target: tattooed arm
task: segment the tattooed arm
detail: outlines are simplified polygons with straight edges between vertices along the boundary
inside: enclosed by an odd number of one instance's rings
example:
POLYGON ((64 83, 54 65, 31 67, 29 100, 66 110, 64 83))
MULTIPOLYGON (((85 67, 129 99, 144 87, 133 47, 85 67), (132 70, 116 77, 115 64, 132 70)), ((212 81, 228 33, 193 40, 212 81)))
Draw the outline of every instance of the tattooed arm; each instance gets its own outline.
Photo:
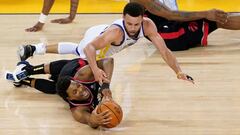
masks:
POLYGON ((50 21, 53 23, 57 23, 64 24, 71 23, 74 19, 75 18, 78 7, 79 0, 71 0, 71 4, 70 13, 68 17, 64 18, 57 19, 50 21))
POLYGON ((73 20, 75 17, 78 7, 79 0, 71 0, 71 4, 70 15, 69 17, 73 20))
POLYGON ((173 11, 167 7, 162 3, 158 0, 130 0, 130 2, 136 2, 142 5, 150 12, 155 15, 163 17, 169 20, 182 21, 190 21, 194 20, 203 19, 204 18, 212 21, 216 21, 220 23, 225 23, 227 18, 227 13, 224 12, 220 10, 212 9, 214 10, 200 11, 193 12, 181 11, 173 11))

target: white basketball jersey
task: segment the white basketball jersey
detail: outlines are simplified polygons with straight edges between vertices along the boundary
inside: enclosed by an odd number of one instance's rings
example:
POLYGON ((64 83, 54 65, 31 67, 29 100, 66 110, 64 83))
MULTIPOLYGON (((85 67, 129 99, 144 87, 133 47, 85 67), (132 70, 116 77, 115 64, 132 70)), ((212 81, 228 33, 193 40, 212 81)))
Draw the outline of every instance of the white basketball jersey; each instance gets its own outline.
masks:
POLYGON ((141 26, 138 36, 134 39, 130 38, 125 28, 124 22, 123 19, 120 19, 115 21, 109 26, 110 25, 100 25, 94 26, 88 29, 85 34, 84 37, 79 44, 76 50, 77 53, 81 58, 86 59, 86 55, 85 55, 84 51, 83 51, 87 44, 94 40, 96 37, 103 33, 104 33, 105 30, 112 25, 114 25, 118 27, 122 30, 123 34, 122 40, 120 44, 119 45, 115 45, 111 44, 107 45, 103 49, 99 50, 97 50, 96 54, 98 59, 101 58, 103 58, 107 56, 110 56, 136 43, 139 38, 144 37, 143 28, 143 26, 141 26))
POLYGON ((118 27, 122 30, 123 34, 122 40, 120 44, 119 45, 115 45, 111 44, 106 46, 106 47, 102 49, 98 52, 97 51, 98 57, 99 58, 104 58, 106 56, 110 56, 136 43, 139 38, 144 37, 143 26, 141 26, 138 36, 136 36, 136 38, 132 39, 134 38, 129 37, 129 36, 126 30, 125 26, 124 21, 123 19, 120 19, 115 21, 110 25, 114 25, 118 27))

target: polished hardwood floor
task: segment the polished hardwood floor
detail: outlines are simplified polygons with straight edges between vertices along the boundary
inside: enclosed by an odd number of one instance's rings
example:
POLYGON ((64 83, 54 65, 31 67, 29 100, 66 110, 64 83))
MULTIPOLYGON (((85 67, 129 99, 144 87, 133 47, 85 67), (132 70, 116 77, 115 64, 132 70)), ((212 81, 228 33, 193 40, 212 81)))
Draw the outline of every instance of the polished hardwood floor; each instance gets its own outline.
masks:
MULTIPOLYGON (((141 40, 135 45, 115 55, 115 67, 111 87, 114 99, 122 106, 124 113, 124 117, 122 122, 118 127, 111 129, 101 129, 94 130, 87 126, 76 122, 72 117, 67 104, 58 95, 48 95, 27 87, 16 88, 1 77, 0 82, 0 135, 100 135, 161 135, 240 135, 240 86, 239 82, 240 78, 240 31, 232 31, 220 29, 209 35, 209 47, 201 47, 179 52, 174 52, 184 72, 195 78, 196 85, 177 79, 174 73, 165 63, 156 49, 146 40, 141 40)), ((75 21, 71 24, 64 25, 54 24, 47 22, 42 32, 32 33, 28 33, 23 30, 36 22, 37 15, 0 15, 1 22, 0 23, 1 30, 0 35, 0 63, 1 75, 7 70, 13 70, 18 60, 16 56, 16 52, 18 45, 23 44, 43 42, 53 43, 63 41, 79 42, 87 28, 96 24, 109 23, 121 17, 121 15, 78 15, 75 21)), ((60 59, 70 59, 76 57, 72 55, 63 56, 51 54, 34 57, 28 61, 33 64, 38 64, 60 59)), ((64 15, 50 15, 49 20, 59 17, 64 15)))

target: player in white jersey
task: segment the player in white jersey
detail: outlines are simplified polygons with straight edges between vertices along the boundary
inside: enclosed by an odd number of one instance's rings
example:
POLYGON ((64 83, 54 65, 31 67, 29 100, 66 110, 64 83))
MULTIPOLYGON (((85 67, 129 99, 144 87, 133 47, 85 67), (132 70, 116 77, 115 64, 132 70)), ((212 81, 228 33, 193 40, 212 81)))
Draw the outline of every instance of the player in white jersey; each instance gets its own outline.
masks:
MULTIPOLYGON (((55 0, 43 0, 43 5, 41 14, 40 14, 38 22, 33 26, 24 30, 27 32, 36 32, 42 30, 43 27, 46 22, 48 15, 51 9, 54 4, 55 0)), ((50 21, 53 23, 66 24, 71 23, 74 19, 76 15, 78 7, 79 0, 70 0, 71 5, 70 8, 70 12, 68 17, 64 18, 56 19, 50 21)))
POLYGON ((54 53, 65 54, 74 54, 78 55, 82 58, 86 58, 94 74, 95 80, 99 81, 100 85, 103 82, 109 82, 106 78, 106 74, 101 69, 97 67, 96 62, 97 56, 101 58, 112 55, 133 44, 140 38, 144 36, 151 40, 161 54, 161 55, 166 62, 174 71, 177 75, 177 79, 187 80, 193 83, 193 79, 189 76, 183 73, 177 62, 176 58, 166 46, 163 39, 160 37, 154 24, 150 19, 143 17, 144 11, 142 6, 136 3, 128 3, 125 7, 123 13, 123 19, 118 20, 112 23, 112 25, 102 25, 93 27, 88 30, 80 44, 73 43, 63 42, 53 45, 45 45, 41 43, 34 46, 30 45, 20 47, 19 54, 21 60, 25 60, 34 54, 54 53))
POLYGON ((142 26, 141 28, 138 35, 133 39, 128 35, 125 26, 124 21, 123 19, 119 19, 115 21, 110 25, 98 25, 90 28, 85 34, 83 39, 79 44, 76 49, 76 53, 82 58, 86 59, 86 57, 84 51, 83 51, 87 44, 92 41, 98 36, 99 36, 107 30, 110 26, 112 27, 116 27, 121 29, 123 33, 123 37, 121 42, 119 44, 115 44, 111 43, 112 44, 107 44, 107 46, 99 50, 97 50, 96 55, 97 53, 97 58, 103 58, 108 56, 112 56, 113 54, 117 53, 122 50, 132 45, 137 42, 138 39, 144 37, 143 28, 142 26))
MULTIPOLYGON (((110 25, 105 24, 101 25, 94 26, 88 29, 84 35, 83 39, 81 40, 79 44, 74 43, 70 42, 62 42, 58 43, 58 45, 53 44, 51 45, 46 45, 42 43, 36 44, 34 48, 32 45, 31 49, 36 50, 35 54, 44 54, 46 50, 48 52, 46 53, 56 52, 56 48, 54 47, 58 47, 58 52, 56 53, 63 54, 74 54, 79 56, 84 59, 86 59, 85 53, 83 51, 87 44, 96 38, 96 37, 101 35, 106 30, 111 26, 117 27, 121 29, 123 33, 124 33, 123 38, 120 44, 110 44, 104 48, 100 50, 97 51, 97 58, 105 58, 106 56, 110 56, 133 44, 136 43, 139 38, 144 37, 143 28, 141 28, 141 29, 138 36, 134 39, 130 38, 128 35, 124 25, 124 21, 123 19, 119 19, 115 21, 110 25)), ((24 56, 24 55, 20 55, 24 54, 24 47, 25 47, 26 50, 26 46, 22 46, 20 46, 20 51, 19 49, 20 56, 24 56)), ((25 60, 26 59, 25 57, 21 57, 21 60, 25 60)))

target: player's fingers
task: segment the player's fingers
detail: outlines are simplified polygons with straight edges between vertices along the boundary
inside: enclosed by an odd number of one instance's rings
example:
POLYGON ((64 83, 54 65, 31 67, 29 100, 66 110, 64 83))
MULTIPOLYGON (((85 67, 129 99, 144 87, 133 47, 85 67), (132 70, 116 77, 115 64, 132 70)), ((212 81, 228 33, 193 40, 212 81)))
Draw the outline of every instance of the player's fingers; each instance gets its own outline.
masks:
POLYGON ((60 19, 62 20, 59 20, 59 24, 66 24, 67 22, 68 21, 64 19, 60 19))
POLYGON ((224 19, 227 19, 228 15, 229 14, 221 13, 219 14, 218 15, 218 16, 224 19))
POLYGON ((97 114, 98 104, 93 111, 92 112, 92 113, 97 114))
POLYGON ((55 19, 50 21, 52 22, 50 23, 60 23, 58 22, 62 19, 55 19))
POLYGON ((220 23, 225 23, 226 22, 228 18, 228 14, 224 12, 218 12, 218 14, 216 16, 220 23))
POLYGON ((189 80, 194 81, 194 80, 191 76, 187 75, 186 74, 186 78, 189 80))
POLYGON ((187 75, 186 76, 187 80, 192 83, 194 84, 194 80, 191 76, 187 75))
POLYGON ((30 32, 30 29, 32 28, 28 28, 24 30, 27 32, 30 32))
POLYGON ((110 117, 111 115, 111 113, 109 112, 104 115, 103 116, 105 119, 110 117))
POLYGON ((180 79, 188 81, 193 83, 194 85, 194 79, 190 76, 186 74, 182 73, 178 73, 177 78, 180 79))
POLYGON ((99 83, 101 86, 103 82, 103 78, 101 74, 100 74, 96 76, 95 79, 98 83, 99 81, 99 83))
POLYGON ((218 15, 217 20, 218 22, 222 24, 226 23, 227 19, 228 18, 220 17, 218 15))
POLYGON ((36 27, 35 26, 32 30, 32 32, 37 32, 39 29, 36 27))
POLYGON ((29 31, 27 32, 32 32, 34 27, 32 27, 25 30, 29 31))
POLYGON ((110 121, 105 121, 101 124, 104 125, 106 125, 110 123, 110 121))
POLYGON ((190 80, 188 80, 186 81, 193 83, 191 84, 195 84, 194 81, 190 80))
POLYGON ((106 110, 102 112, 99 114, 103 116, 109 113, 109 110, 106 110))
POLYGON ((112 114, 108 111, 102 115, 104 118, 109 118, 111 115, 112 114))
POLYGON ((67 20, 63 20, 59 23, 62 24, 67 24, 71 22, 67 20))
POLYGON ((36 28, 34 27, 30 28, 29 28, 27 32, 35 32, 36 30, 36 28))
POLYGON ((106 119, 105 119, 102 121, 104 125, 105 124, 109 124, 112 118, 108 118, 106 119))
POLYGON ((106 73, 103 71, 101 71, 101 74, 104 76, 102 77, 107 77, 106 73))

